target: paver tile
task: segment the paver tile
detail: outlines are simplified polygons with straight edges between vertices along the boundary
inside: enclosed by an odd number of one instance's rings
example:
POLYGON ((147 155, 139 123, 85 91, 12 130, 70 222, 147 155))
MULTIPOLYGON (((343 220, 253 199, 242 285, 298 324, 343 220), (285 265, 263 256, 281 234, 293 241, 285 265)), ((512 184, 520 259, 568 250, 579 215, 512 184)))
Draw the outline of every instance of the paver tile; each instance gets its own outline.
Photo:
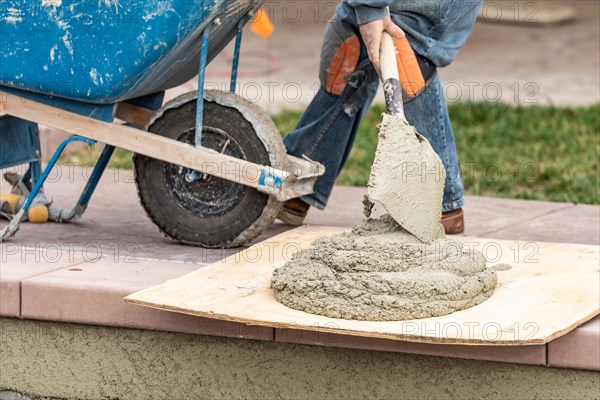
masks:
POLYGON ((202 265, 158 260, 149 260, 115 259, 111 257, 105 257, 100 260, 54 271, 25 280, 22 284, 22 317, 24 318, 143 329, 251 338, 269 340, 273 338, 273 329, 193 317, 131 305, 124 302, 122 298, 134 292, 199 269, 202 265))
POLYGON ((66 251, 55 245, 49 246, 26 247, 18 244, 8 242, 0 244, 0 316, 13 317, 21 317, 21 282, 25 279, 58 269, 64 268, 84 262, 84 258, 74 253, 66 251))
POLYGON ((548 344, 548 366, 557 367, 593 370, 600 371, 600 316, 599 316, 566 335, 553 341, 548 344))
POLYGON ((574 243, 583 244, 600 245, 600 206, 586 205, 574 205, 576 206, 557 210, 553 212, 489 234, 495 238, 517 240, 530 240, 561 243, 574 243))

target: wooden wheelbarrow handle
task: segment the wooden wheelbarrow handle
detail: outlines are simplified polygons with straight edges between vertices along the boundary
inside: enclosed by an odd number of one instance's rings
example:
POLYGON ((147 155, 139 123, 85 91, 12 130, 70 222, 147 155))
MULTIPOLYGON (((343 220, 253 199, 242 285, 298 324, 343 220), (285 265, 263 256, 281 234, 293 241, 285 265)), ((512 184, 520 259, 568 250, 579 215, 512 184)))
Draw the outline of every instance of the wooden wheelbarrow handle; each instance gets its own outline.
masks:
POLYGON ((393 38, 389 33, 383 32, 380 51, 381 73, 388 112, 392 115, 398 117, 404 117, 402 90, 412 97, 419 93, 425 86, 425 82, 415 54, 406 38, 398 39, 393 38))

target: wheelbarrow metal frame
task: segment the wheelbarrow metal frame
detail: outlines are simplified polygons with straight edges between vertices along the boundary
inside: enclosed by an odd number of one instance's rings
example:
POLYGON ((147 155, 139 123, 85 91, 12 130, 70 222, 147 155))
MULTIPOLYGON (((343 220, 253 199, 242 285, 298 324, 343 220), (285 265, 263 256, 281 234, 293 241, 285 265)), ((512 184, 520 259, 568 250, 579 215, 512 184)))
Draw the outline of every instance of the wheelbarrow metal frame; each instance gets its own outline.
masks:
MULTIPOLYGON (((156 100, 162 101, 163 92, 148 96, 148 101, 136 99, 93 107, 83 102, 52 97, 39 99, 31 93, 0 86, 0 115, 9 115, 67 132, 73 135, 61 143, 39 179, 35 179, 33 190, 21 210, 0 233, 0 241, 13 235, 17 230, 24 215, 66 146, 71 142, 80 141, 91 145, 101 141, 106 145, 75 207, 66 213, 65 222, 75 221, 83 214, 115 148, 119 147, 133 152, 190 169, 187 175, 188 180, 198 180, 204 175, 210 175, 247 186, 272 196, 281 202, 311 194, 318 177, 324 174, 324 166, 308 159, 302 159, 287 155, 280 155, 279 159, 286 159, 286 165, 263 166, 233 157, 202 147, 203 107, 204 102, 196 99, 204 99, 204 84, 208 55, 211 29, 222 22, 217 15, 203 30, 199 67, 198 86, 195 96, 181 95, 181 102, 197 101, 195 131, 195 146, 190 145, 147 132, 147 128, 168 108, 178 104, 168 104, 156 111, 156 100), (127 122, 130 126, 113 123, 114 117, 127 122)), ((253 17, 255 10, 251 11, 237 23, 230 86, 230 92, 235 94, 244 25, 253 17)))

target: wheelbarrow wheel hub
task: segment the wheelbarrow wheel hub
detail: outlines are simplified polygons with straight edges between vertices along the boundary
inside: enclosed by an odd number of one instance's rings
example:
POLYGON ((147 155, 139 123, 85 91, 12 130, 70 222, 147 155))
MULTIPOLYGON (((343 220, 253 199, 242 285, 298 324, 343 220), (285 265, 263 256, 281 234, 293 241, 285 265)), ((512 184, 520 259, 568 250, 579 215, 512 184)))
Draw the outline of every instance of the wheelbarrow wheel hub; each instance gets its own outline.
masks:
MULTIPOLYGON (((196 172, 173 164, 164 163, 164 171, 165 183, 177 203, 187 211, 203 218, 216 217, 224 215, 234 209, 246 195, 247 187, 230 181, 196 172)), ((230 135, 220 129, 206 126, 203 130, 202 146, 240 159, 247 159, 239 143, 230 135)), ((195 132, 192 128, 182 133, 176 140, 190 144, 194 143, 195 132)))

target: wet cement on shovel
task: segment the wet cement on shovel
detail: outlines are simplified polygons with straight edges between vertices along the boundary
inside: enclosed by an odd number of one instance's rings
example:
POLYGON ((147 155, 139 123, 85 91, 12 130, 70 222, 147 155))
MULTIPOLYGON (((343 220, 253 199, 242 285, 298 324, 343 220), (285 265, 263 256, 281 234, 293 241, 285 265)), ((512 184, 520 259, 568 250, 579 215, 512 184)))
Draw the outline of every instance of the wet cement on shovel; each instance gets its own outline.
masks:
POLYGON ((444 231, 440 223, 446 175, 446 171, 442 162, 426 138, 422 136, 403 118, 384 114, 379 130, 377 151, 371 171, 368 187, 368 195, 370 199, 381 203, 388 213, 405 229, 425 243, 444 237, 444 231))
MULTIPOLYGON (((461 243, 446 239, 440 221, 445 172, 434 180, 438 185, 431 185, 431 193, 411 193, 411 190, 423 191, 423 185, 419 185, 418 179, 404 179, 401 193, 378 193, 377 200, 386 200, 394 206, 410 205, 413 223, 403 228, 392 213, 379 219, 369 219, 355 227, 351 232, 322 238, 314 243, 312 248, 298 253, 282 267, 274 271, 271 282, 276 300, 290 308, 334 318, 373 321, 388 321, 414 319, 440 316, 475 306, 491 297, 497 284, 497 271, 506 267, 487 268, 487 261, 481 252, 464 247, 461 243), (408 231, 424 233, 417 237, 408 231), (428 201, 413 201, 424 197, 428 201)), ((381 160, 386 160, 385 154, 416 146, 430 146, 426 140, 416 136, 416 131, 405 122, 385 114, 380 130, 378 150, 381 160)), ((386 187, 390 187, 388 179, 398 179, 399 167, 383 162, 374 166, 370 186, 380 180, 386 180, 386 187)), ((365 199, 365 215, 369 217, 373 204, 365 199)), ((407 160, 418 162, 420 154, 414 160, 406 153, 407 160)), ((430 162, 442 164, 436 154, 435 159, 430 162)))

